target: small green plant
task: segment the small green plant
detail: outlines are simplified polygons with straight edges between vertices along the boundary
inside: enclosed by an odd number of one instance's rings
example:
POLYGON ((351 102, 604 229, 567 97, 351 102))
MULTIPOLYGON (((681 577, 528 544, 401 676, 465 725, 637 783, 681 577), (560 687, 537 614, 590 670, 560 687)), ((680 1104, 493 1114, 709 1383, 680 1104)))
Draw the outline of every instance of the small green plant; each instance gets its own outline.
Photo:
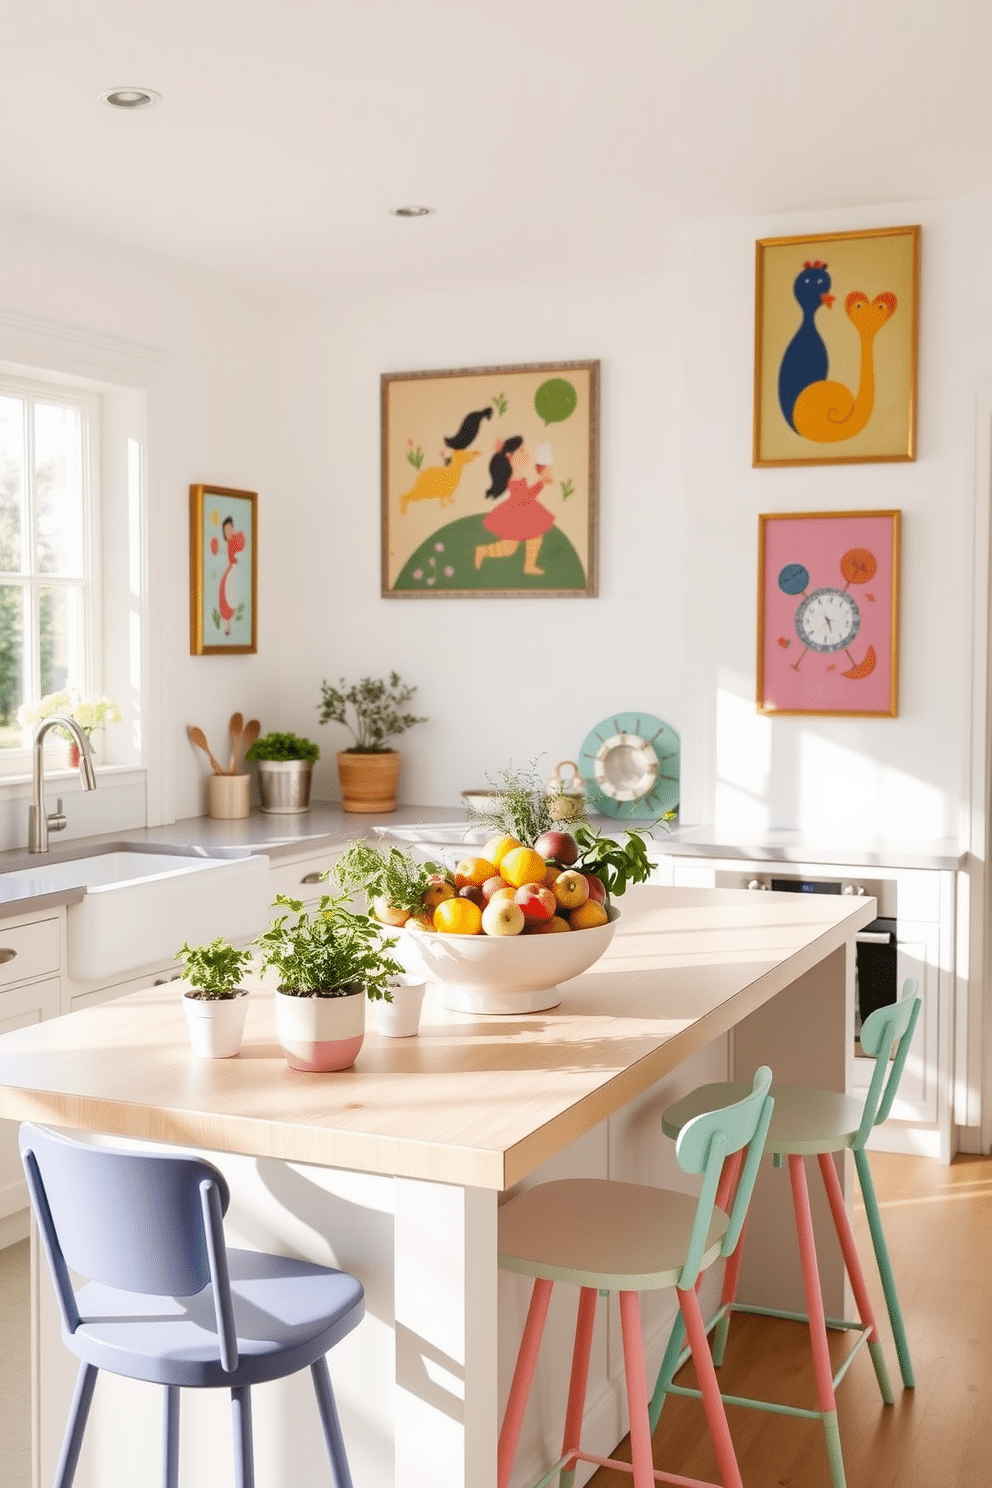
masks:
POLYGON ((211 942, 193 948, 186 942, 173 954, 183 964, 183 975, 192 990, 186 995, 200 1000, 233 999, 242 988, 242 978, 252 965, 252 951, 248 949, 237 949, 221 936, 211 942))
POLYGON ((566 500, 574 493, 575 487, 574 481, 570 478, 561 482, 561 491, 562 499, 566 500))
POLYGON ((487 775, 486 779, 496 794, 485 808, 469 807, 470 818, 493 835, 509 835, 526 845, 531 845, 546 831, 559 828, 563 825, 553 814, 554 794, 548 795, 537 773, 535 760, 529 766, 520 768, 508 767, 495 780, 487 775))
POLYGON ((419 445, 414 447, 412 438, 407 440, 408 448, 406 454, 406 459, 415 469, 419 470, 423 464, 424 456, 423 448, 419 445))
POLYGON ((318 761, 320 752, 319 746, 308 739, 296 735, 290 732, 270 732, 256 740, 247 751, 245 757, 246 761, 283 761, 298 760, 312 763, 318 761))
POLYGON ((363 892, 378 918, 386 919, 385 911, 391 910, 410 915, 423 909, 424 897, 432 875, 450 876, 444 868, 432 862, 420 862, 398 847, 391 847, 388 853, 361 838, 349 845, 330 871, 331 876, 345 893, 363 892))
POLYGON ((322 895, 316 906, 309 910, 302 901, 278 894, 273 906, 288 911, 276 917, 256 941, 262 953, 261 970, 275 969, 279 979, 279 990, 289 996, 326 998, 353 995, 363 987, 370 999, 392 1001, 389 980, 403 971, 403 966, 388 954, 396 939, 382 939, 381 928, 371 917, 348 908, 348 897, 322 895))
POLYGON ((614 839, 604 836, 585 823, 579 823, 570 830, 580 849, 579 858, 573 866, 584 873, 593 874, 601 880, 609 896, 614 898, 622 895, 629 884, 646 882, 656 864, 648 860, 646 844, 642 833, 634 829, 626 829, 624 843, 619 843, 614 839))
POLYGON ((346 752, 357 753, 382 753, 391 751, 391 740, 426 719, 403 711, 417 689, 404 684, 394 670, 387 680, 364 678, 348 687, 342 678, 336 688, 324 680, 318 721, 322 724, 332 721, 344 725, 356 741, 346 752))

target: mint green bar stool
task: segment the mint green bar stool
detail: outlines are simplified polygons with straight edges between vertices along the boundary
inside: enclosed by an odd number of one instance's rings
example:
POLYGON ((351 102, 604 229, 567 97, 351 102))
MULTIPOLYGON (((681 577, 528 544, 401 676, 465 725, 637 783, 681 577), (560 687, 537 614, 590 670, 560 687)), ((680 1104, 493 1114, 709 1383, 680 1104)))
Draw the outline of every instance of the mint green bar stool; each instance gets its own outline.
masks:
MULTIPOLYGON (((777 1168, 787 1159, 792 1189, 807 1311, 801 1314, 735 1302, 745 1235, 726 1265, 720 1308, 706 1326, 713 1333, 714 1364, 722 1364, 731 1313, 735 1311, 803 1321, 809 1325, 818 1403, 816 1410, 723 1394, 724 1402, 823 1421, 834 1488, 846 1488, 834 1391, 863 1345, 868 1345, 883 1402, 891 1405, 894 1399, 867 1289, 853 1237, 833 1154, 852 1150, 905 1388, 915 1384, 905 1329, 865 1147, 872 1128, 889 1117, 921 1007, 916 979, 906 980, 899 1002, 876 1009, 862 1025, 861 1048, 876 1061, 864 1099, 817 1088, 774 1084, 772 1091, 775 1103, 766 1144, 777 1168), (804 1161, 811 1155, 817 1160, 860 1319, 856 1322, 825 1317, 816 1255, 804 1161), (826 1329, 847 1329, 859 1335, 836 1372, 832 1372, 826 1329)), ((675 1140, 698 1113, 741 1098, 746 1081, 704 1085, 666 1110, 662 1118, 663 1131, 675 1140)), ((676 1318, 650 1404, 651 1430, 655 1429, 667 1394, 698 1396, 700 1391, 673 1383, 675 1374, 688 1357, 681 1318, 676 1318)))
POLYGON ((531 1488, 545 1488, 557 1477, 561 1488, 572 1488, 577 1461, 613 1467, 632 1474, 635 1488, 652 1488, 656 1480, 708 1488, 697 1481, 654 1470, 639 1292, 674 1287, 702 1387, 702 1398, 724 1488, 743 1488, 699 1306, 696 1288, 704 1271, 738 1245, 772 1112, 771 1071, 762 1066, 737 1102, 687 1120, 677 1139, 676 1154, 683 1171, 703 1177, 698 1196, 608 1179, 571 1179, 541 1183, 512 1197, 499 1211, 498 1258, 500 1269, 534 1277, 534 1286, 499 1439, 497 1488, 508 1487, 554 1284, 562 1282, 580 1289, 561 1457, 531 1488), (632 1463, 590 1455, 580 1445, 597 1297, 618 1293, 630 1424, 632 1463), (727 1158, 737 1179, 728 1203, 727 1158))

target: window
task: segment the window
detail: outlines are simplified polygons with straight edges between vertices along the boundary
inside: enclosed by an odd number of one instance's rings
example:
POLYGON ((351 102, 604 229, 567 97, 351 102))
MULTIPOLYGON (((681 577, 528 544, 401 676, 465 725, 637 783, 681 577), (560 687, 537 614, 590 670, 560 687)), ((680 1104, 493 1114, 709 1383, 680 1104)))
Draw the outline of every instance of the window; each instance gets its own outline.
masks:
POLYGON ((94 555, 98 553, 95 463, 100 410, 98 396, 65 386, 36 384, 0 375, 0 759, 28 747, 31 733, 16 724, 18 707, 69 686, 88 694, 100 690, 93 659, 100 653, 97 638, 99 575, 94 570, 94 555))

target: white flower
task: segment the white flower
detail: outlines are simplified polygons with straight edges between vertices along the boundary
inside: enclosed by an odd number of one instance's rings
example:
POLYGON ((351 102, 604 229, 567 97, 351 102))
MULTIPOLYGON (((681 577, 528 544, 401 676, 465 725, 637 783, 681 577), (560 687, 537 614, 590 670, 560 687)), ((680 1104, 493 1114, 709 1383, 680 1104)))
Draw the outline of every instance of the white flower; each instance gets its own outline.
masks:
POLYGON ((88 736, 94 729, 121 722, 121 711, 117 703, 103 695, 92 697, 83 697, 77 689, 65 689, 44 696, 38 702, 21 705, 17 713, 17 722, 22 727, 34 726, 53 714, 73 718, 88 736))

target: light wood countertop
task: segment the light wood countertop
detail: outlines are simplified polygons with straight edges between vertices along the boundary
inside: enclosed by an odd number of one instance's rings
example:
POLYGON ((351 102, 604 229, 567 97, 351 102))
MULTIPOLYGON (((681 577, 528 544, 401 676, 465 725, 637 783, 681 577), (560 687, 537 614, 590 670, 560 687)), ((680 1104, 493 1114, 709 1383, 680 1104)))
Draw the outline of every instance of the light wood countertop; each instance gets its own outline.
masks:
POLYGON ((352 1071, 330 1075, 305 1075, 288 1069, 275 1040, 271 991, 254 989, 241 1056, 223 1062, 190 1057, 178 987, 162 986, 0 1037, 0 1115, 169 1143, 499 1190, 509 1187, 733 1026, 851 938, 876 912, 873 898, 757 894, 737 890, 643 888, 631 889, 620 903, 623 919, 609 951, 591 970, 567 984, 563 1005, 548 1012, 510 1017, 480 1017, 444 1011, 427 998, 419 1037, 400 1041, 380 1037, 370 1008, 365 1044, 352 1071))

